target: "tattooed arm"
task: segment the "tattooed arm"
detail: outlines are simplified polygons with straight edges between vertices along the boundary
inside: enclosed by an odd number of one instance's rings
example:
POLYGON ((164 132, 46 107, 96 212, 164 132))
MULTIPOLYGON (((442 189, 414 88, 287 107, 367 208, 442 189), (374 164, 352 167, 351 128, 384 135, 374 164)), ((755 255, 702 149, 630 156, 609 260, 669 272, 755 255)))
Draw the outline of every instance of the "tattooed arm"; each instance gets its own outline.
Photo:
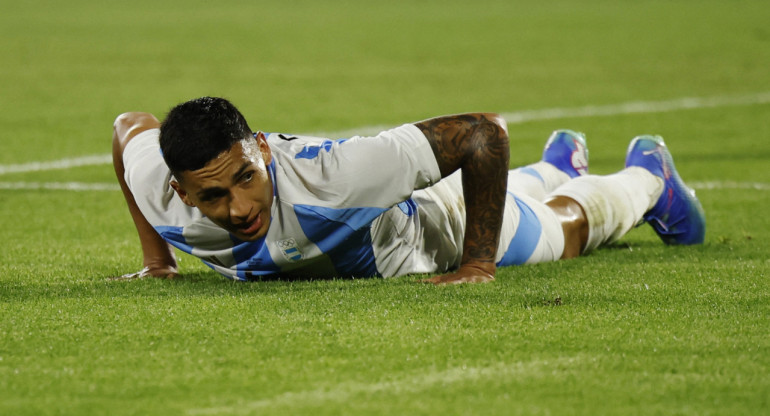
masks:
POLYGON ((505 121, 496 114, 479 113, 440 117, 415 124, 429 140, 443 178, 458 170, 462 170, 463 191, 466 208, 466 225, 461 264, 459 269, 452 273, 433 277, 427 281, 436 284, 479 282, 487 282, 493 280, 496 269, 495 260, 501 230, 507 183, 509 156, 509 145, 505 121))

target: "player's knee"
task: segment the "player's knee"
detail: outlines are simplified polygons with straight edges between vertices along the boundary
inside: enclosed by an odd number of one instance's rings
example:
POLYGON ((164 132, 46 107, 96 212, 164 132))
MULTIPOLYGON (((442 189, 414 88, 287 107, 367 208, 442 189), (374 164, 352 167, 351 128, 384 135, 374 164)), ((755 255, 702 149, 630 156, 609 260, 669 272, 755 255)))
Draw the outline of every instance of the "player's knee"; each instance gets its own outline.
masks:
POLYGON ((563 196, 557 196, 545 202, 548 207, 555 213, 561 224, 564 233, 565 247, 562 255, 562 259, 574 258, 583 253, 588 239, 589 229, 589 224, 584 209, 578 202, 571 198, 563 196))

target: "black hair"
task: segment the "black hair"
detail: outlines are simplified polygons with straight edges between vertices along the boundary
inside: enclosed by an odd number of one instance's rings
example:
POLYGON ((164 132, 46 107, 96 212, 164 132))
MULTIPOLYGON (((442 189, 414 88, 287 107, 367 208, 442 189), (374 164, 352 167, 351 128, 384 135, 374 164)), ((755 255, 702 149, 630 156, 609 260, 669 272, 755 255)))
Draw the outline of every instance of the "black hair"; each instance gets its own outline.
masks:
POLYGON ((178 173, 200 169, 220 154, 230 149, 234 143, 252 136, 253 134, 244 117, 234 105, 224 98, 210 97, 201 97, 180 104, 172 108, 160 128, 160 146, 164 160, 169 168, 174 173, 178 173))

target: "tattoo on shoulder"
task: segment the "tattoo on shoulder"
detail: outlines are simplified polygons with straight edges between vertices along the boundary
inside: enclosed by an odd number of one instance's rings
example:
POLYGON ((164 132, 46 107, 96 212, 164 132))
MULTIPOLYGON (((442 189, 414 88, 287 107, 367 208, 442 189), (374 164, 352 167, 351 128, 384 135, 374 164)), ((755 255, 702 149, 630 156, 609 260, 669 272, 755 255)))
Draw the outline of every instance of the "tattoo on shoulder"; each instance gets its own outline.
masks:
POLYGON ((431 145, 443 176, 446 176, 455 170, 460 168, 469 155, 479 152, 488 153, 485 157, 498 158, 505 158, 506 165, 509 151, 507 133, 497 120, 492 120, 491 115, 480 113, 472 113, 434 118, 416 124, 426 137, 431 145))

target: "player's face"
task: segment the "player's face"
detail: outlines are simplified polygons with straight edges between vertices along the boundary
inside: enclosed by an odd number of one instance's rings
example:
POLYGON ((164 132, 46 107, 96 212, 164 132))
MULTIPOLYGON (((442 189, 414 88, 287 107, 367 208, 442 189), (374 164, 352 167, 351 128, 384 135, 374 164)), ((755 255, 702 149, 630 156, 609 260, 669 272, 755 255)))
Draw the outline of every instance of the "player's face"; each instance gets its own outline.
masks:
POLYGON ((240 240, 253 241, 262 237, 266 234, 269 226, 273 196, 272 182, 266 167, 271 161, 271 153, 263 134, 259 133, 257 137, 241 140, 200 169, 181 173, 178 181, 171 184, 185 203, 196 207, 213 222, 228 231, 240 240))

